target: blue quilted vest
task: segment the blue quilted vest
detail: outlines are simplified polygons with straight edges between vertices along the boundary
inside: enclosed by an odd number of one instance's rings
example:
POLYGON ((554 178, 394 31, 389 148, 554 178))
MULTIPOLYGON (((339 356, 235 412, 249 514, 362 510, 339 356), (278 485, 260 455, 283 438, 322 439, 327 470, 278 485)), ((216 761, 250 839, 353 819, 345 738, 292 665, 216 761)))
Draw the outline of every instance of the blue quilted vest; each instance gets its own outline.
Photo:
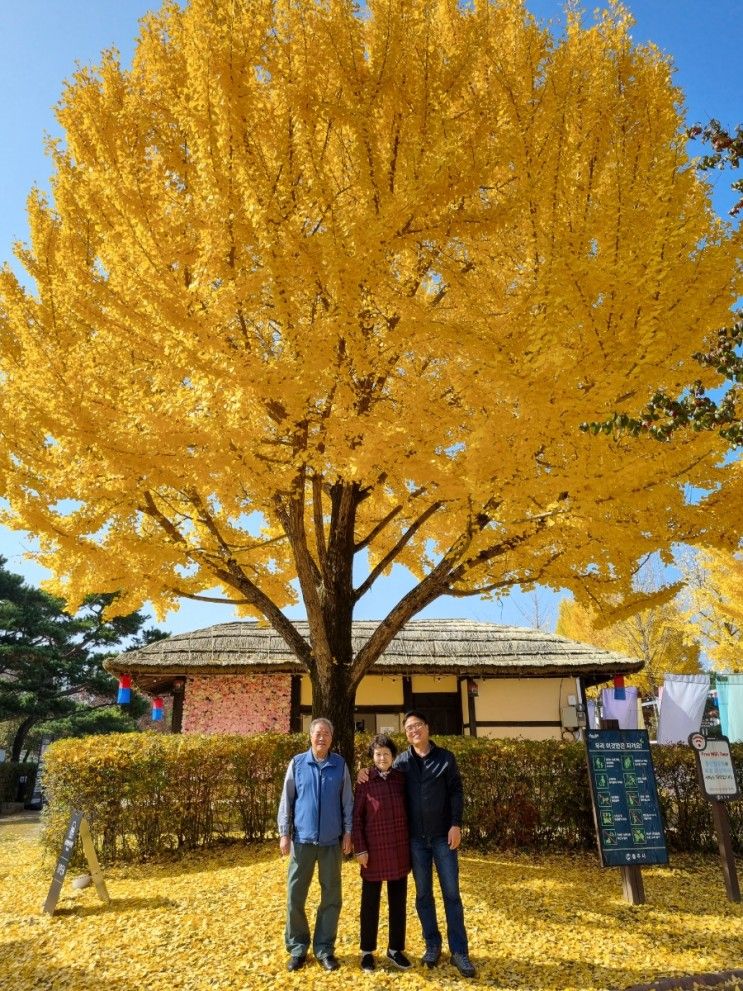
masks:
POLYGON ((343 828, 341 799, 344 778, 345 762, 341 756, 331 752, 321 769, 310 750, 294 757, 294 778, 296 793, 293 818, 295 842, 310 843, 327 846, 337 843, 342 836, 343 828))

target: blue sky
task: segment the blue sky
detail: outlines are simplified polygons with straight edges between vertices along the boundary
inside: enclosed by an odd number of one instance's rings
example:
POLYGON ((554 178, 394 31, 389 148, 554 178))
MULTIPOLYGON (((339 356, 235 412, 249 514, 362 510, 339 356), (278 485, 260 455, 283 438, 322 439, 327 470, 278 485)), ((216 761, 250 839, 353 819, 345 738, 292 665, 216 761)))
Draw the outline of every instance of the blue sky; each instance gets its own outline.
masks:
MULTIPOLYGON (((139 17, 157 5, 145 0, 27 0, 22 5, 5 2, 0 10, 0 157, 0 260, 11 260, 12 242, 26 238, 25 199, 33 183, 45 187, 50 169, 43 150, 45 133, 58 133, 52 110, 60 94, 63 80, 73 72, 76 62, 86 64, 98 61, 101 50, 115 45, 126 63, 132 55, 139 17)), ((633 35, 637 42, 652 41, 673 58, 676 68, 676 82, 685 93, 688 122, 705 122, 712 116, 731 128, 743 120, 739 63, 743 49, 743 0, 635 0, 626 4, 637 20, 633 35)), ((478 599, 441 599, 423 614, 430 616, 458 616, 530 626, 536 619, 534 597, 516 594, 504 602, 483 602, 478 599)), ((231 609, 188 603, 161 625, 176 633, 231 619, 231 609)), ((8 559, 8 567, 36 583, 43 573, 22 555, 33 546, 29 536, 0 529, 0 553, 8 559)), ((410 584, 402 569, 397 569, 369 600, 359 618, 380 618, 410 584)), ((724 216, 734 202, 728 174, 713 175, 715 208, 724 216)), ((563 4, 560 0, 527 0, 527 7, 540 18, 561 21, 563 4)), ((549 625, 556 619, 555 596, 545 593, 540 599, 541 619, 549 625)), ((588 1, 586 10, 604 5, 588 1)))

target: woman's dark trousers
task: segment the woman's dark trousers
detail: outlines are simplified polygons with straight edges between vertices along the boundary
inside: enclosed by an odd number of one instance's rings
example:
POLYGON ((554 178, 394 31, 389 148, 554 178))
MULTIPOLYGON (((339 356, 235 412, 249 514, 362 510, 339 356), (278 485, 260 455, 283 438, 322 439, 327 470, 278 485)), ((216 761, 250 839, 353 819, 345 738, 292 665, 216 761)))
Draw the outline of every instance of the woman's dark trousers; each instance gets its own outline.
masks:
MULTIPOLYGON (((377 942, 382 881, 372 881, 362 880, 360 924, 360 952, 372 953, 377 949, 377 942)), ((387 881, 389 917, 388 928, 389 932, 388 949, 401 951, 405 950, 407 876, 400 879, 387 881)))

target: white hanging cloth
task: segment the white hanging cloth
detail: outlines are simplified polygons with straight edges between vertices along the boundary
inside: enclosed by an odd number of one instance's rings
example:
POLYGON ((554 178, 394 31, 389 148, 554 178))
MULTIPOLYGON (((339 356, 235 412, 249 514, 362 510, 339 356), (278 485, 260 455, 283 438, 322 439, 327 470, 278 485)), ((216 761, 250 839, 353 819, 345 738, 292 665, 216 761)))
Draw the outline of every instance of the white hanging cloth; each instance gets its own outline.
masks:
POLYGON ((658 743, 687 743, 689 735, 699 731, 709 690, 710 679, 708 675, 682 675, 666 674, 661 699, 657 738, 658 743))
POLYGON ((587 728, 592 730, 599 729, 599 720, 596 701, 592 700, 587 700, 587 728))
POLYGON ((602 718, 618 720, 619 729, 637 729, 638 689, 634 687, 618 688, 602 688, 602 718))

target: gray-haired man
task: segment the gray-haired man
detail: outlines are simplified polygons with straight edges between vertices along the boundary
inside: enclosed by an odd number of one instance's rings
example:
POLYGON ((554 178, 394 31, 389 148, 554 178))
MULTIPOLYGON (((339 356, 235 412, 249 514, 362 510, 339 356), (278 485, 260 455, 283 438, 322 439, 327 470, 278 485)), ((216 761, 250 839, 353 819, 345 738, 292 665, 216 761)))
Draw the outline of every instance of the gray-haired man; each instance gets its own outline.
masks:
POLYGON ((317 912, 312 942, 314 955, 327 971, 337 970, 339 964, 334 954, 338 920, 342 903, 341 888, 342 853, 351 853, 353 797, 348 769, 341 755, 330 751, 334 728, 328 719, 318 718, 310 724, 310 749, 292 758, 286 773, 278 814, 278 829, 282 857, 290 853, 285 944, 290 957, 287 970, 296 971, 304 965, 310 943, 310 933, 305 907, 309 887, 317 864, 321 896, 317 912))

